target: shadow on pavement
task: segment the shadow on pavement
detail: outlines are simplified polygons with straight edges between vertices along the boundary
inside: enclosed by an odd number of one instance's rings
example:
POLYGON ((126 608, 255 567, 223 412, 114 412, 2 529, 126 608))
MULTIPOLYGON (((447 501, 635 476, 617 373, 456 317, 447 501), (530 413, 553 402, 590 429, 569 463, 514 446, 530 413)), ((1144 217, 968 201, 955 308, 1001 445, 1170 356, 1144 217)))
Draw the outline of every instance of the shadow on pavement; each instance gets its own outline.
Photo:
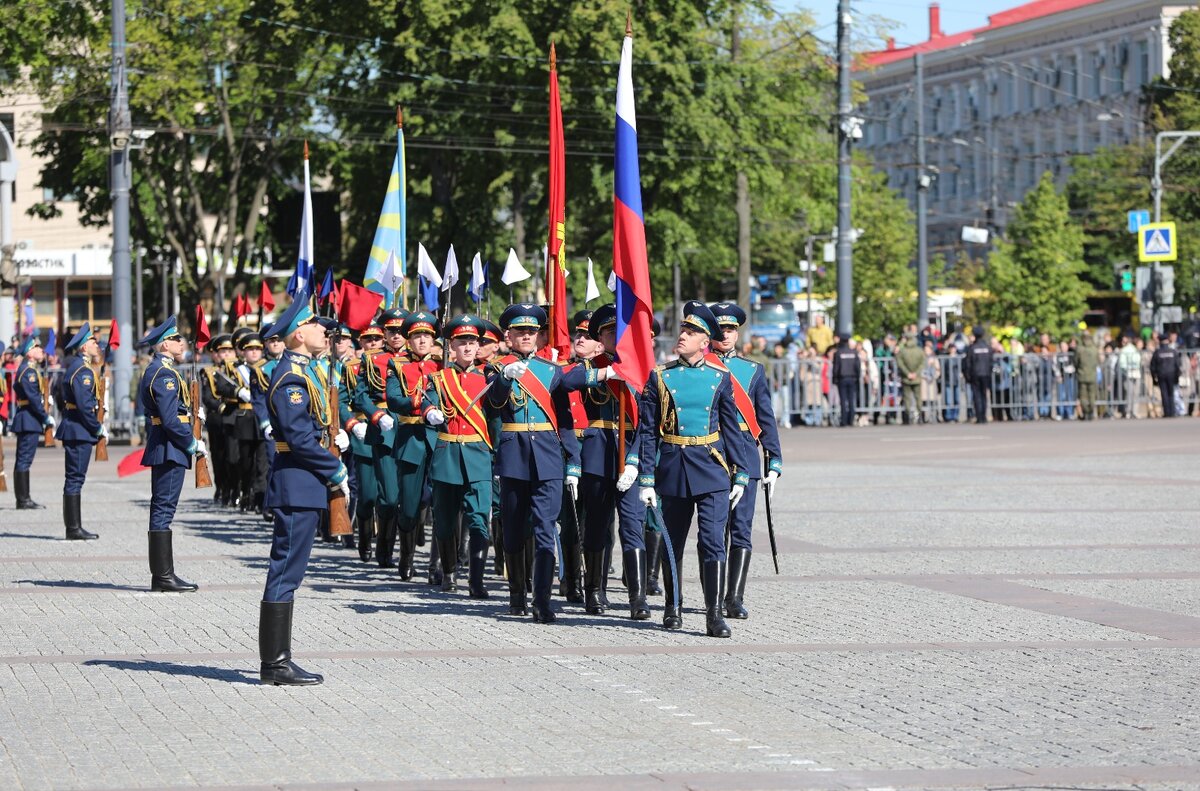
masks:
POLYGON ((84 666, 100 666, 123 670, 154 672, 175 676, 189 676, 233 683, 259 685, 258 674, 243 670, 225 669, 196 665, 188 665, 169 662, 144 660, 110 660, 99 659, 83 662, 84 666))
POLYGON ((0 539, 7 538, 32 539, 41 540, 62 541, 66 540, 59 530, 59 533, 55 535, 37 534, 31 534, 8 532, 0 532, 0 539))
POLYGON ((144 592, 149 590, 148 586, 123 585, 104 582, 96 582, 73 580, 27 580, 16 580, 16 585, 27 584, 41 587, 71 589, 87 589, 144 592))

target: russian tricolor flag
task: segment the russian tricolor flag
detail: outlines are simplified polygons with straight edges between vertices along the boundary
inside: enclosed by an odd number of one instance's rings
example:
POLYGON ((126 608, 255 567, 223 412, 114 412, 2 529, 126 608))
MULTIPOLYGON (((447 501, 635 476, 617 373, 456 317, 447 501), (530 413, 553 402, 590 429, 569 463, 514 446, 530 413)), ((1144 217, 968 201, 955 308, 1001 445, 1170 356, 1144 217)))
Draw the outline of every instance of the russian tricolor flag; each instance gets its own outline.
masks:
POLYGON ((642 390, 655 364, 651 328, 653 311, 640 184, 632 75, 632 31, 628 23, 620 60, 616 102, 613 270, 615 276, 617 319, 616 335, 618 360, 613 366, 636 393, 642 390))

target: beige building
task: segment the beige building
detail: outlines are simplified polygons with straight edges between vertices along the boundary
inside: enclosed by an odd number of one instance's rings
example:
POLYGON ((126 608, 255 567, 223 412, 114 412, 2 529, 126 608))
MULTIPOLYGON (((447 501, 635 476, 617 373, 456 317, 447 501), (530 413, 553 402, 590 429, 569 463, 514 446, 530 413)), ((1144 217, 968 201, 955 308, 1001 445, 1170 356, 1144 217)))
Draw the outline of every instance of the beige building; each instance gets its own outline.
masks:
POLYGON ((928 191, 929 250, 953 261, 963 226, 1004 227, 1006 209, 1021 199, 1048 169, 1061 184, 1067 175, 1069 157, 1105 146, 1147 139, 1147 131, 1140 119, 1139 100, 1143 86, 1165 73, 1170 55, 1166 35, 1172 21, 1189 6, 1144 0, 1037 0, 990 16, 987 26, 954 34, 941 31, 937 4, 930 5, 928 40, 869 54, 857 75, 869 99, 860 112, 866 119, 861 145, 915 208, 918 177, 916 165, 914 53, 923 53, 926 160, 935 179, 928 191))

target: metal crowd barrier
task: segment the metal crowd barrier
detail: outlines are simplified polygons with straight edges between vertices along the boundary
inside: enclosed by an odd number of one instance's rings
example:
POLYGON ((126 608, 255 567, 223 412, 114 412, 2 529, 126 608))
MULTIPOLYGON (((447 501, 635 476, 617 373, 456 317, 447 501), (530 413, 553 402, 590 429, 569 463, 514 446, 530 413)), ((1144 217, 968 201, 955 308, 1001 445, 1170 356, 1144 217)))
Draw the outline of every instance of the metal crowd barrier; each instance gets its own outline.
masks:
MULTIPOLYGON (((1096 384, 1095 417, 1146 418, 1163 415, 1160 391, 1152 382, 1149 351, 1139 351, 1135 361, 1131 356, 1121 360, 1121 353, 1102 354, 1095 372, 1076 371, 1073 354, 995 354, 989 386, 989 420, 1071 420, 1083 417, 1078 388, 1082 376, 1093 376, 1096 384)), ((927 359, 914 392, 914 409, 906 410, 902 382, 894 357, 862 359, 863 374, 858 384, 856 422, 965 422, 973 419, 971 385, 962 377, 962 356, 942 354, 927 359)), ((838 425, 840 414, 837 385, 831 379, 832 361, 820 356, 770 360, 765 367, 778 424, 784 427, 838 425)), ((1176 390, 1176 415, 1196 414, 1200 393, 1196 380, 1200 372, 1200 351, 1183 352, 1184 364, 1176 390)))

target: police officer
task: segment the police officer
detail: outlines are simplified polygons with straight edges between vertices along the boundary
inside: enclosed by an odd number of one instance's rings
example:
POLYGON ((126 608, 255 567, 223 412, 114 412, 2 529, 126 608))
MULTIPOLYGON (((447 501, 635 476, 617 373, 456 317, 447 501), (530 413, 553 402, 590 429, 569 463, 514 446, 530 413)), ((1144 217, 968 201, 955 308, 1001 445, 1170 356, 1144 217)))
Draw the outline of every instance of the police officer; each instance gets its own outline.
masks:
POLYGON ((732 376, 731 383, 745 450, 750 482, 742 498, 732 512, 729 522, 729 550, 728 575, 724 605, 726 617, 744 619, 749 615, 743 603, 744 593, 752 552, 752 533, 757 487, 761 478, 767 490, 767 497, 771 499, 777 481, 782 473, 781 445, 765 371, 761 364, 741 357, 737 351, 740 330, 747 318, 745 311, 738 305, 726 301, 710 305, 720 327, 720 335, 712 339, 712 348, 719 362, 729 369, 732 376), (767 468, 764 476, 760 447, 765 452, 767 468))
MULTIPOLYGON (((433 314, 418 310, 407 317, 402 330, 409 351, 405 358, 393 358, 389 366, 386 385, 388 410, 395 415, 398 426, 394 446, 395 466, 399 476, 399 497, 398 522, 400 549, 400 577, 407 581, 413 577, 413 562, 418 533, 423 530, 422 515, 429 460, 437 443, 437 429, 423 419, 423 400, 428 376, 439 369, 440 365, 433 355, 435 338, 439 330, 439 323, 433 314)), ((431 547, 428 584, 441 584, 437 548, 431 547)))
POLYGON ((294 594, 303 578, 322 512, 328 509, 329 488, 338 487, 348 496, 347 472, 344 465, 320 444, 322 435, 326 430, 328 410, 321 410, 321 400, 308 369, 311 358, 328 347, 324 331, 303 299, 293 302, 276 323, 276 329, 287 347, 268 388, 268 408, 277 451, 269 479, 267 501, 274 518, 274 531, 266 583, 260 612, 259 641, 261 665, 260 677, 263 684, 308 685, 322 683, 322 676, 307 672, 291 661, 291 640, 294 594))
POLYGON ((731 508, 736 508, 749 482, 745 443, 741 436, 729 369, 715 366, 708 357, 711 338, 720 331, 716 317, 704 303, 691 300, 684 305, 684 315, 675 349, 678 359, 651 372, 642 401, 641 423, 646 427, 650 447, 657 445, 657 464, 652 484, 648 476, 640 476, 639 497, 647 507, 656 508, 661 493, 663 521, 676 557, 674 565, 664 558, 666 606, 662 625, 669 630, 682 629, 681 604, 675 592, 679 574, 679 561, 695 513, 702 570, 708 636, 730 637, 721 609, 726 581, 726 559, 724 532, 731 508))
POLYGON ((841 414, 840 426, 853 426, 857 403, 858 390, 862 375, 862 366, 857 350, 850 345, 850 335, 840 333, 837 346, 834 351, 831 377, 838 391, 841 414))
POLYGON ((502 430, 495 459, 495 472, 499 476, 506 566, 510 590, 510 614, 526 614, 526 590, 525 545, 532 530, 533 547, 532 578, 534 620, 540 623, 552 623, 556 618, 549 602, 555 563, 555 520, 560 512, 564 483, 572 498, 577 498, 580 472, 579 449, 560 367, 535 355, 538 331, 549 320, 545 311, 535 304, 510 305, 499 318, 512 353, 494 362, 488 372, 490 406, 500 414, 502 430))
POLYGON ((1159 346, 1153 353, 1150 364, 1150 371, 1153 383, 1159 387, 1164 418, 1175 417, 1175 394, 1179 379, 1182 355, 1169 341, 1168 335, 1164 332, 1159 334, 1159 346))
POLYGON ((152 592, 194 592, 198 586, 176 576, 174 570, 171 526, 187 471, 191 466, 193 457, 205 456, 206 448, 203 440, 194 439, 191 427, 190 388, 175 366, 184 361, 187 345, 177 330, 176 317, 172 316, 144 336, 139 345, 154 347, 154 355, 144 371, 138 387, 138 398, 150 423, 141 465, 151 468, 151 495, 148 537, 152 592))
POLYGON ((33 333, 16 348, 21 358, 13 379, 13 402, 17 410, 9 425, 9 429, 17 434, 17 444, 14 477, 16 504, 17 509, 39 509, 43 507, 32 500, 30 494, 30 470, 36 452, 39 439, 47 429, 55 426, 55 419, 45 410, 45 399, 48 385, 37 366, 45 360, 46 354, 37 333, 33 333))
POLYGON ((975 324, 972 331, 973 341, 967 348, 963 368, 964 379, 971 388, 973 409, 977 425, 988 423, 988 396, 992 379, 993 355, 983 327, 975 324))
POLYGON ((81 495, 94 447, 101 437, 108 437, 108 430, 98 419, 96 373, 91 365, 100 358, 100 349, 89 323, 85 322, 79 330, 63 348, 68 355, 74 352, 59 382, 58 399, 61 408, 62 420, 54 436, 63 444, 65 453, 65 467, 63 517, 67 540, 92 540, 99 536, 82 528, 81 495))
POLYGON ((456 586, 455 574, 458 561, 457 538, 460 522, 466 525, 469 543, 468 575, 469 593, 472 598, 489 598, 483 579, 488 543, 492 493, 492 458, 493 430, 479 398, 487 386, 486 377, 473 368, 483 321, 471 315, 462 315, 449 322, 443 333, 446 340, 447 366, 428 375, 421 413, 427 424, 437 428, 437 443, 430 462, 435 536, 442 573, 442 591, 452 591, 456 586))

